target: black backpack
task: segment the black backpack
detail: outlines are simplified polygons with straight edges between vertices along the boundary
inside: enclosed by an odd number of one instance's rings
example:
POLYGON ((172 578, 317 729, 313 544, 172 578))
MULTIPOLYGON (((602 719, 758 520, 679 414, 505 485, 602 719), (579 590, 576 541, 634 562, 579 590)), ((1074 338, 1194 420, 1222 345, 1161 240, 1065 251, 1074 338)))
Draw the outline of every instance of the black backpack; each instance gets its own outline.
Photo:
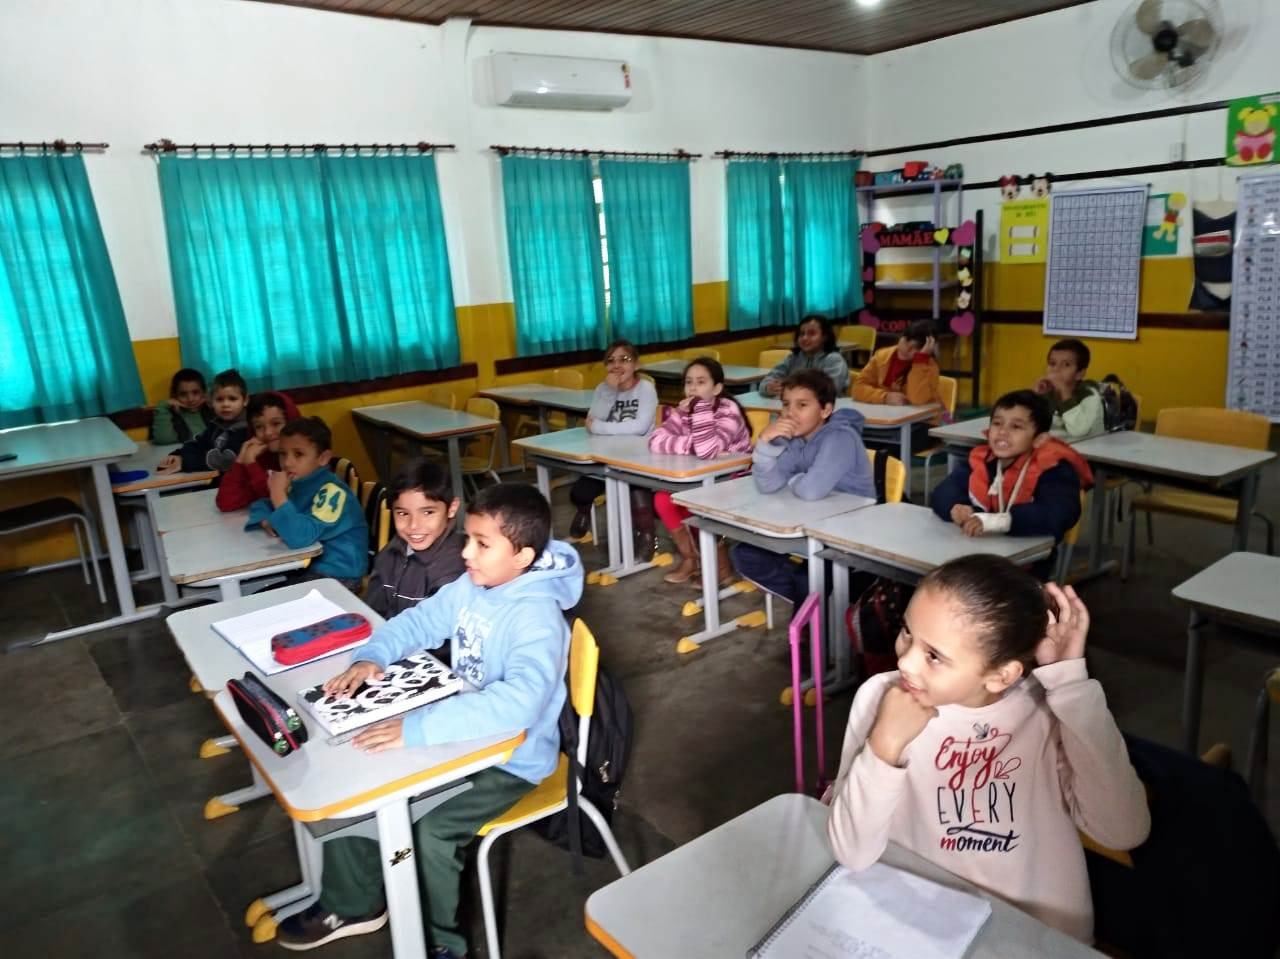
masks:
POLYGON ((1099 391, 1103 405, 1105 431, 1110 432, 1135 429, 1137 425, 1138 407, 1135 398, 1115 373, 1107 375, 1099 385, 1099 391))
POLYGON ((602 838, 590 821, 580 817, 575 783, 581 771, 583 796, 599 811, 606 821, 611 822, 621 784, 630 755, 633 737, 633 719, 630 704, 620 684, 602 667, 598 667, 593 713, 591 717, 586 766, 583 770, 577 764, 578 718, 567 695, 559 720, 561 750, 568 756, 567 809, 532 824, 532 828, 549 841, 574 853, 574 873, 581 873, 581 855, 602 858, 607 851, 602 838))
POLYGON ((864 679, 876 674, 897 668, 896 640, 902 628, 905 610, 914 592, 914 588, 879 576, 867 586, 857 601, 846 609, 846 626, 860 676, 864 679))

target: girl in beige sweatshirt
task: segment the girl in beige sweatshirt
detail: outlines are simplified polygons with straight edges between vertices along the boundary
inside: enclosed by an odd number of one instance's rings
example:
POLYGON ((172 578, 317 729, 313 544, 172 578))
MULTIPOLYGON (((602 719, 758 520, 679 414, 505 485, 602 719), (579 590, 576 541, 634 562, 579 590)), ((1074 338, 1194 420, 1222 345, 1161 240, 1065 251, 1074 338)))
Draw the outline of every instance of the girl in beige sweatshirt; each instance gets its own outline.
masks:
POLYGON ((838 778, 824 799, 831 804, 828 835, 837 859, 851 869, 863 869, 879 859, 890 839, 1086 943, 1092 941, 1093 917, 1085 859, 1077 829, 1113 849, 1130 849, 1144 842, 1151 827, 1144 789, 1132 767, 1099 683, 1088 677, 1084 655, 1089 613, 1071 588, 1040 584, 1028 573, 997 557, 974 555, 941 566, 923 579, 907 610, 898 644, 899 670, 871 677, 857 692, 848 725, 838 778))

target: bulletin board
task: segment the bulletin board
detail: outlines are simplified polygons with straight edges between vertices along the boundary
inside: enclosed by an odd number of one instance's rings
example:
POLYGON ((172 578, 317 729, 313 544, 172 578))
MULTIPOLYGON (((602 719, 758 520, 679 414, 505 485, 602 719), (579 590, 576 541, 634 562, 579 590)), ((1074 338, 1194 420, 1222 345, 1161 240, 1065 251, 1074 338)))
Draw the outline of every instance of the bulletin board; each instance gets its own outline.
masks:
POLYGON ((1043 327, 1045 335, 1127 339, 1137 338, 1140 262, 1146 218, 1148 186, 1132 186, 1052 192, 1051 197, 1043 327))
POLYGON ((1280 422, 1280 174, 1241 177, 1239 181, 1230 314, 1229 348, 1226 407, 1265 415, 1273 422, 1280 422))

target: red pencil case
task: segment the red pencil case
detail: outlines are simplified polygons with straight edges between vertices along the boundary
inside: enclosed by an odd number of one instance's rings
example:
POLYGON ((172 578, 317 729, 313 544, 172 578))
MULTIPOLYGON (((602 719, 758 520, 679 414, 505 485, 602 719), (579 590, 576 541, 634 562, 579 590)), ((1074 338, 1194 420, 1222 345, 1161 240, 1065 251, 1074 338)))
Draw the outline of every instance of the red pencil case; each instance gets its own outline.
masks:
POLYGON ((344 613, 315 623, 293 629, 273 636, 271 642, 273 658, 282 665, 296 665, 321 657, 334 650, 352 644, 369 636, 373 628, 366 618, 357 613, 344 613))

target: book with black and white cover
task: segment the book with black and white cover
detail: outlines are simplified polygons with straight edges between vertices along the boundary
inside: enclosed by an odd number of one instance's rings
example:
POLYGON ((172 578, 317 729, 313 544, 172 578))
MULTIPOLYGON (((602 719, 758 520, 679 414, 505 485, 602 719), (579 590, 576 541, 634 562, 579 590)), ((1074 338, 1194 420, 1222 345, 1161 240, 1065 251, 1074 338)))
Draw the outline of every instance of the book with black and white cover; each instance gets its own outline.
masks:
POLYGON ((461 691, 466 685, 464 680, 457 676, 428 652, 420 651, 387 666, 382 679, 364 682, 350 697, 336 697, 326 694, 321 684, 298 691, 298 704, 332 736, 388 719, 461 691))
POLYGON ((962 959, 992 912, 990 903, 979 896, 954 889, 887 864, 877 863, 856 873, 836 863, 830 867, 747 954, 747 959, 817 959, 821 957, 847 957, 851 959, 962 959))

